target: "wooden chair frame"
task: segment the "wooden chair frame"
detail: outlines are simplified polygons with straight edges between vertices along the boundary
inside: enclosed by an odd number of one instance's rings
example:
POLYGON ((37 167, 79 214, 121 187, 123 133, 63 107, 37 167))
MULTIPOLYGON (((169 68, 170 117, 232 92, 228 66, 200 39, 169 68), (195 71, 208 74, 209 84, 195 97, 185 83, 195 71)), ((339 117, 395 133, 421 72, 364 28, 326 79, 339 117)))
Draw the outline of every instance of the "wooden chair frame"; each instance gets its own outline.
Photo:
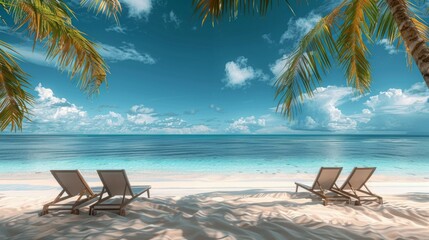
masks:
POLYGON ((125 216, 126 212, 125 211, 126 206, 128 205, 137 198, 146 192, 149 199, 150 197, 150 192, 151 186, 143 186, 143 190, 136 194, 132 189, 127 176, 125 170, 103 170, 101 171, 97 171, 101 180, 103 184, 103 187, 97 202, 93 204, 90 208, 89 215, 96 215, 97 210, 108 211, 118 211, 120 216, 125 216), (103 176, 100 172, 122 172, 124 177, 125 181, 124 191, 121 197, 121 203, 118 204, 102 203, 118 195, 112 194, 110 190, 106 187, 105 180, 103 176), (132 197, 130 198, 126 198, 127 194, 127 189, 132 197), (104 194, 108 195, 103 198, 104 194))
POLYGON ((42 210, 39 215, 42 216, 49 213, 49 211, 70 211, 71 214, 79 214, 79 206, 99 196, 93 192, 83 177, 78 170, 51 170, 52 174, 59 184, 63 189, 57 196, 54 200, 44 205, 42 210), (78 194, 73 195, 69 192, 60 179, 55 173, 66 173, 64 172, 71 173, 76 173, 82 183, 86 187, 78 194), (59 203, 77 196, 77 199, 73 203, 63 204, 59 203), (67 196, 63 196, 66 192, 67 196), (86 198, 82 199, 85 195, 86 198))

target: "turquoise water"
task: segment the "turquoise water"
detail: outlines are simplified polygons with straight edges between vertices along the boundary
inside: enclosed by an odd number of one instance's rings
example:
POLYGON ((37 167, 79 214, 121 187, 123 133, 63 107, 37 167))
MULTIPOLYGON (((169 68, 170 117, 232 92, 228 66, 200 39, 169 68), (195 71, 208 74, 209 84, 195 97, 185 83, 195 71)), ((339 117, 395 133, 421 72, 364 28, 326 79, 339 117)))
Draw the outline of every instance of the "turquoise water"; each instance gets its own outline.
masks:
POLYGON ((52 169, 80 169, 84 170, 107 169, 125 169, 129 171, 153 171, 227 173, 231 172, 288 173, 308 172, 313 173, 318 170, 320 166, 342 166, 350 169, 355 166, 375 166, 379 174, 393 175, 394 174, 429 177, 429 136, 390 136, 335 135, 323 136, 295 135, 291 136, 229 135, 176 135, 154 136, 131 135, 3 135, 0 138, 0 172, 4 174, 10 172, 40 172, 52 169))

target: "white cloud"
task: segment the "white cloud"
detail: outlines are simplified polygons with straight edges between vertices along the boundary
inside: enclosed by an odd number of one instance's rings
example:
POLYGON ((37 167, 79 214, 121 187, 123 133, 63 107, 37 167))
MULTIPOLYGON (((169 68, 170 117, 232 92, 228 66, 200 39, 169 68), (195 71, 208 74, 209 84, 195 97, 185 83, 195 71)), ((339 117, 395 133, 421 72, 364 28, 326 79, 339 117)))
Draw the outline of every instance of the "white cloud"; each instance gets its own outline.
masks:
POLYGON ((31 110, 32 113, 31 122, 27 121, 24 125, 24 132, 41 133, 142 133, 165 134, 203 134, 216 132, 215 130, 204 124, 190 124, 181 118, 173 117, 160 118, 161 115, 157 113, 154 109, 141 105, 135 105, 131 107, 125 118, 122 114, 116 112, 110 111, 106 114, 100 114, 92 117, 81 107, 75 105, 64 98, 56 97, 52 89, 43 87, 41 83, 35 89, 37 96, 34 104, 31 110))
MULTIPOLYGON (((142 53, 138 52, 133 44, 124 42, 122 46, 117 47, 102 43, 98 43, 99 49, 98 49, 100 54, 103 58, 112 62, 125 61, 129 60, 141 62, 147 64, 155 64, 156 60, 146 53, 142 53)), ((44 51, 36 47, 33 51, 32 46, 28 45, 14 45, 13 47, 18 54, 15 54, 17 57, 24 60, 38 65, 50 67, 56 67, 56 60, 46 59, 46 55, 44 51)))
POLYGON ((225 81, 227 87, 238 88, 247 85, 249 81, 254 79, 267 80, 268 78, 261 70, 255 69, 247 64, 248 59, 242 56, 239 56, 236 61, 230 61, 225 64, 225 70, 226 76, 225 81))
POLYGON ((120 114, 112 111, 109 111, 109 113, 105 115, 98 115, 94 117, 94 120, 101 125, 106 125, 109 127, 116 127, 121 126, 123 125, 125 121, 124 117, 120 114))
POLYGON ((399 115, 414 113, 418 112, 421 113, 429 113, 429 106, 428 102, 429 98, 429 91, 427 87, 424 83, 416 83, 409 89, 405 90, 392 88, 386 91, 378 93, 378 95, 372 96, 364 103, 375 113, 379 113, 399 115))
POLYGON ((29 45, 13 45, 13 49, 19 54, 15 54, 14 52, 10 52, 20 59, 42 66, 54 67, 56 66, 55 61, 46 59, 46 53, 38 48, 36 47, 33 51, 33 48, 29 45))
MULTIPOLYGON (((190 123, 176 115, 160 114, 152 108, 141 104, 132 106, 126 114, 111 111, 94 116, 90 116, 84 108, 72 103, 65 98, 59 97, 51 89, 38 84, 35 90, 36 94, 35 103, 32 109, 32 122, 26 122, 24 126, 24 132, 45 133, 138 133, 171 134, 238 133, 286 133, 308 131, 348 132, 377 131, 395 131, 415 133, 428 133, 425 127, 429 119, 429 91, 425 83, 417 83, 406 89, 398 89, 392 88, 370 96, 363 96, 360 100, 356 100, 356 96, 352 88, 332 86, 322 87, 316 89, 312 98, 305 96, 302 108, 293 121, 289 122, 278 114, 271 113, 257 117, 253 115, 236 119, 227 124, 212 123, 205 121, 209 125, 198 123, 190 123)), ((211 103, 210 108, 216 111, 222 109, 211 103)))
POLYGON ((113 62, 130 60, 132 61, 136 61, 141 62, 147 64, 152 64, 156 63, 155 59, 152 58, 149 54, 145 53, 141 53, 136 50, 134 45, 130 43, 124 43, 124 45, 117 47, 105 44, 99 44, 100 47, 99 51, 100 53, 104 58, 113 62))
POLYGON ((295 129, 330 131, 342 131, 355 130, 360 120, 356 116, 354 117, 343 114, 342 110, 338 107, 347 101, 351 101, 354 96, 353 88, 345 87, 327 86, 329 87, 320 87, 314 90, 314 96, 310 98, 311 97, 306 96, 302 106, 302 110, 298 115, 296 119, 291 123, 291 127, 295 129))
POLYGON ((0 25, 0 32, 5 33, 9 33, 11 30, 9 26, 4 25, 0 25))
POLYGON ((131 112, 127 114, 127 120, 137 125, 146 125, 151 124, 158 120, 156 116, 156 114, 152 108, 148 108, 143 105, 135 105, 131 107, 130 111, 131 112))
POLYGON ((143 18, 147 19, 153 7, 153 5, 152 0, 121 0, 128 8, 128 16, 133 18, 137 18, 139 19, 143 18))
POLYGON ((44 88, 40 82, 35 89, 35 90, 38 94, 38 97, 40 98, 37 99, 39 103, 46 103, 50 105, 52 105, 60 103, 65 103, 68 101, 64 98, 59 98, 55 97, 53 92, 52 90, 48 88, 44 88))
POLYGON ((153 134, 209 134, 215 132, 213 129, 205 125, 197 125, 193 126, 180 128, 154 128, 148 129, 148 133, 153 134))
POLYGON ((379 92, 379 94, 372 96, 364 103, 369 109, 363 110, 369 114, 369 119, 366 125, 361 128, 365 129, 383 131, 383 130, 396 131, 401 131, 417 133, 423 133, 429 131, 421 127, 426 125, 429 120, 429 91, 427 87, 424 83, 416 83, 408 89, 403 90, 391 88, 386 91, 379 92))
POLYGON ((380 40, 375 44, 383 46, 386 51, 391 55, 396 54, 399 52, 397 48, 391 44, 391 42, 387 39, 382 39, 380 40))
POLYGON ((264 127, 266 123, 266 119, 264 118, 257 118, 254 116, 251 116, 247 117, 241 117, 233 122, 229 126, 226 130, 227 132, 236 133, 249 133, 253 132, 257 129, 264 127))
POLYGON ((289 61, 289 59, 288 55, 284 54, 283 56, 275 61, 275 63, 269 65, 271 71, 274 75, 276 78, 280 76, 287 68, 287 65, 289 61))
POLYGON ((164 23, 170 23, 175 24, 173 25, 177 28, 180 26, 181 22, 181 21, 174 12, 174 11, 171 10, 167 15, 165 12, 162 16, 164 23))
POLYGON ((287 40, 293 40, 300 39, 307 33, 320 21, 321 17, 319 14, 315 14, 314 12, 310 12, 307 17, 303 18, 299 18, 295 20, 291 18, 288 23, 288 28, 282 35, 280 39, 280 43, 282 43, 287 40))
POLYGON ((115 32, 125 34, 127 30, 127 28, 123 26, 115 25, 113 25, 105 29, 108 32, 115 32))
POLYGON ((361 110, 359 110, 359 102, 352 88, 335 86, 321 87, 316 89, 312 98, 306 96, 302 105, 301 111, 297 114, 294 120, 287 125, 292 129, 298 130, 345 132, 374 131, 394 131, 420 133, 428 131, 419 127, 425 125, 429 120, 429 91, 427 87, 424 83, 416 83, 408 89, 389 89, 372 96, 363 96, 368 98, 361 106, 361 110), (345 103, 353 103, 354 110, 358 110, 358 113, 348 114, 344 113, 345 103))
POLYGON ((267 43, 271 44, 275 43, 274 42, 271 37, 271 35, 269 32, 268 34, 264 34, 262 35, 262 39, 266 41, 267 43))
MULTIPOLYGON (((43 125, 43 123, 56 124, 60 124, 66 126, 66 128, 60 130, 66 131, 72 129, 74 129, 79 125, 75 123, 84 123, 86 120, 87 114, 88 113, 81 108, 69 102, 64 98, 60 98, 56 97, 51 89, 45 88, 39 83, 35 90, 39 97, 35 99, 35 103, 31 111, 32 115, 32 119, 36 125, 43 125)), ((49 124, 45 127, 49 128, 49 124)))

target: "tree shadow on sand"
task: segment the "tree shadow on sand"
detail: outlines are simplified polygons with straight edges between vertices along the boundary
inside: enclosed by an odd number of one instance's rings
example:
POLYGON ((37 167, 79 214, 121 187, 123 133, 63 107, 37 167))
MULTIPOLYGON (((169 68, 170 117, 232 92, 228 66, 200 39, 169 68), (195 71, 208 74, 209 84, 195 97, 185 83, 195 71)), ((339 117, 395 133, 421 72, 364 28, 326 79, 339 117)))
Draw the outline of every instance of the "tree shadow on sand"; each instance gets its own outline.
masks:
MULTIPOLYGON (((337 217, 338 221, 325 221, 323 213, 350 215, 350 220, 355 215, 368 215, 378 221, 383 222, 383 218, 391 218, 395 211, 387 211, 389 207, 372 205, 357 207, 344 204, 336 204, 323 207, 319 198, 311 197, 307 192, 295 193, 255 190, 230 192, 216 192, 193 195, 180 198, 164 198, 140 199, 130 205, 127 215, 123 217, 113 213, 99 211, 97 216, 89 216, 86 209, 82 209, 81 215, 72 215, 65 213, 52 213, 39 218, 36 211, 29 211, 22 215, 9 218, 0 222, 0 239, 49 239, 71 237, 81 239, 195 239, 338 239, 346 238, 351 239, 381 239, 385 238, 394 231, 395 236, 406 238, 412 236, 403 229, 387 224, 381 226, 372 226, 370 222, 355 224, 346 218, 337 217), (321 213, 311 213, 313 209, 321 213)), ((427 221, 419 220, 422 227, 417 229, 423 234, 428 234, 427 230, 422 230, 427 221)), ((396 217, 406 214, 406 212, 399 212, 396 217)))

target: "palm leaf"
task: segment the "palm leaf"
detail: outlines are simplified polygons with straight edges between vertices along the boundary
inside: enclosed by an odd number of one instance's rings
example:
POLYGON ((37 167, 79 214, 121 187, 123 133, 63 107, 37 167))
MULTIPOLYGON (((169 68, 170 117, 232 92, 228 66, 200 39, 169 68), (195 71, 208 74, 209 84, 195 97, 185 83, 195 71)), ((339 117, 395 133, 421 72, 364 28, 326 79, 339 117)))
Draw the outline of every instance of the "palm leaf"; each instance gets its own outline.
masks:
POLYGON ((0 130, 3 131, 10 125, 12 131, 16 131, 16 129, 22 129, 22 125, 23 119, 27 118, 29 114, 28 105, 33 104, 33 97, 28 92, 29 84, 26 80, 27 76, 24 71, 20 68, 11 52, 14 52, 12 48, 1 40, 0 43, 0 130))
POLYGON ((117 0, 81 0, 81 4, 82 6, 86 6, 90 9, 95 11, 95 12, 104 14, 108 17, 113 17, 118 24, 119 22, 118 15, 122 10, 121 3, 117 0))
POLYGON ((95 48, 95 44, 86 38, 84 34, 77 29, 72 24, 72 18, 74 14, 63 1, 49 0, 15 0, 15 4, 11 8, 11 14, 17 26, 17 29, 25 27, 29 33, 34 34, 34 42, 43 42, 47 48, 47 58, 57 60, 58 67, 69 72, 72 78, 77 77, 80 81, 80 88, 91 94, 98 91, 100 85, 105 82, 108 69, 104 61, 95 48))
MULTIPOLYGON (((202 25, 210 17, 213 24, 225 14, 229 16, 229 18, 236 18, 239 12, 241 11, 249 13, 251 12, 253 13, 257 12, 263 16, 269 9, 274 1, 275 0, 193 0, 193 4, 195 7, 195 11, 200 13, 198 14, 202 19, 202 25)), ((293 12, 288 0, 284 0, 288 7, 293 12)), ((281 0, 277 0, 278 4, 281 0)))
POLYGON ((277 107, 277 111, 279 110, 291 119, 296 110, 300 105, 304 98, 304 92, 311 96, 317 84, 322 80, 321 73, 325 73, 331 66, 331 57, 337 55, 337 50, 333 36, 332 30, 337 18, 341 13, 348 0, 344 0, 341 4, 334 9, 331 13, 320 20, 311 31, 306 34, 299 43, 296 48, 288 57, 284 72, 278 78, 275 84, 276 90, 275 97, 280 99, 277 107))
POLYGON ((378 18, 378 9, 376 0, 352 0, 346 8, 344 12, 344 21, 340 28, 340 34, 337 41, 337 45, 339 50, 339 62, 345 67, 347 82, 362 93, 368 90, 371 82, 371 74, 370 65, 367 57, 369 53, 364 38, 371 41, 378 18))

